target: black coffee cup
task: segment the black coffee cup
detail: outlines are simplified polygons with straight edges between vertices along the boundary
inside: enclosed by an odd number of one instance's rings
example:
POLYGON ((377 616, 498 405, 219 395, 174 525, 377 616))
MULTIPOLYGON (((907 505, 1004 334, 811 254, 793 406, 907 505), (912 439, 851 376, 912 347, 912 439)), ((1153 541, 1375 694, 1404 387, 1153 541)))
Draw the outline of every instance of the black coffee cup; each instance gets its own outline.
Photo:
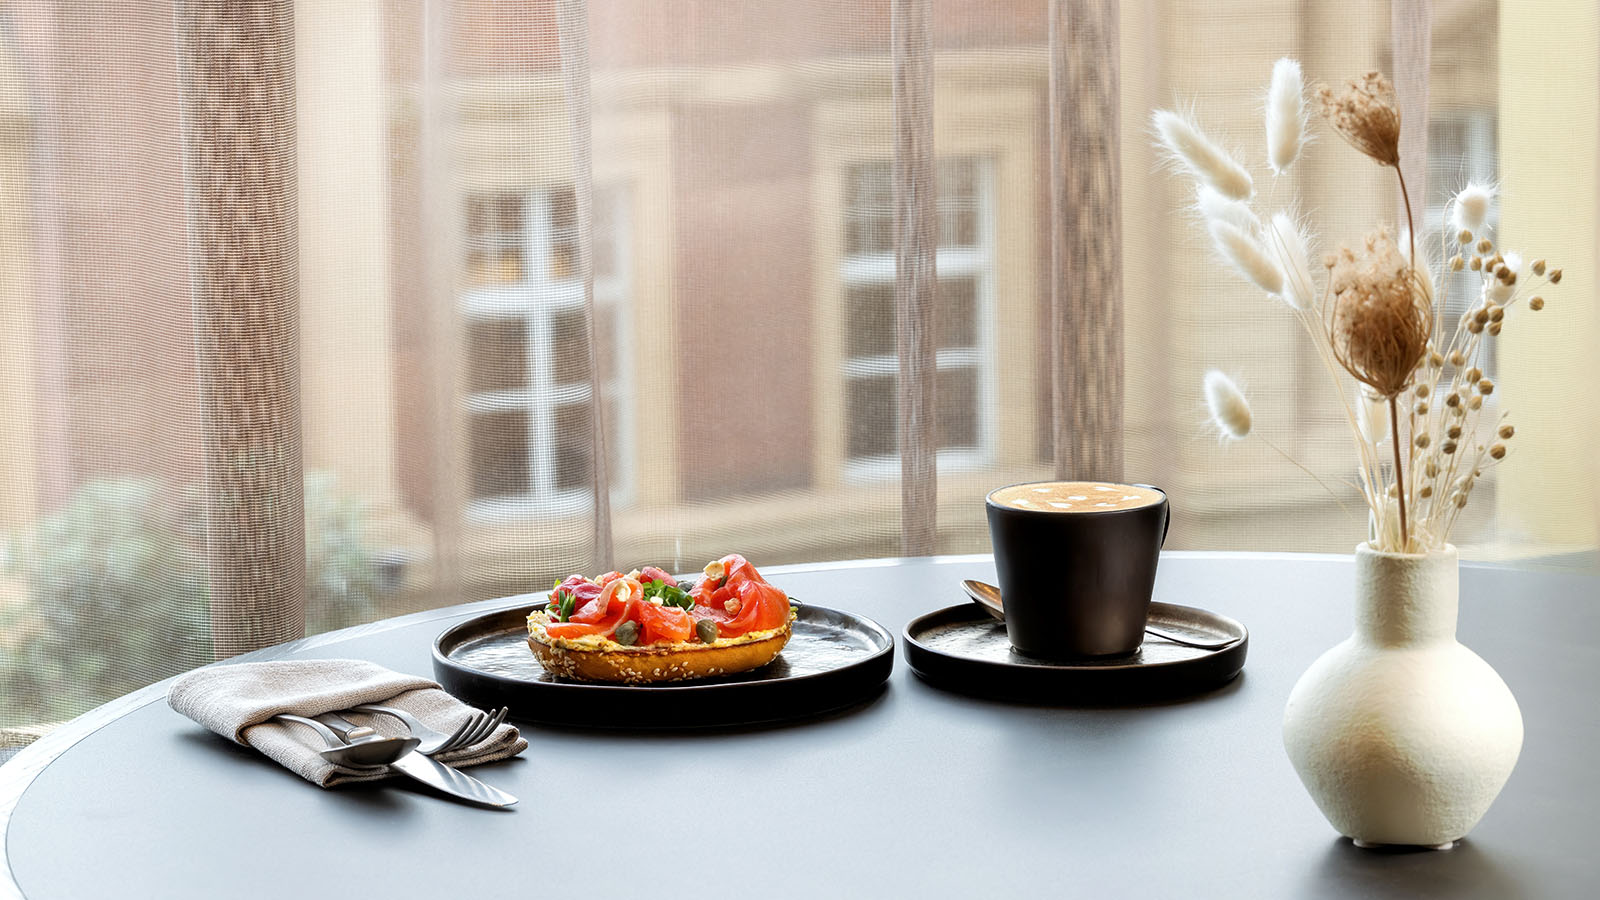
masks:
POLYGON ((1109 483, 1044 482, 995 489, 985 499, 1008 636, 1013 648, 1024 655, 1050 659, 1075 659, 1124 656, 1136 652, 1142 645, 1160 552, 1170 523, 1170 508, 1164 491, 1152 486, 1109 483), (1146 489, 1160 495, 1154 502, 1122 509, 1096 509, 1093 497, 1084 503, 1035 503, 1031 509, 996 502, 995 496, 1003 493, 1015 498, 1019 489, 1050 488, 1064 484, 1146 489))

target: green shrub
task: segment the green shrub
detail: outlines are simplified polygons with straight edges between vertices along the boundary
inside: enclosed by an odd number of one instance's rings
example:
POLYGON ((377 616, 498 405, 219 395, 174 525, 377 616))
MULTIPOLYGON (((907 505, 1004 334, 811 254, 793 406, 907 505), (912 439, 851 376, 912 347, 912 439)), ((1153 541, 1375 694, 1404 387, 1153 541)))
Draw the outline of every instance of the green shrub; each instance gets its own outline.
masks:
MULTIPOLYGON (((126 478, 93 481, 83 485, 64 506, 40 520, 30 533, 9 545, 7 574, 24 583, 25 598, 0 604, 0 726, 65 719, 111 698, 213 660, 202 508, 197 490, 177 492, 149 479, 126 478)), ((338 495, 332 474, 312 472, 305 483, 307 632, 313 633, 360 623, 380 615, 382 593, 371 554, 364 540, 365 505, 338 495)))

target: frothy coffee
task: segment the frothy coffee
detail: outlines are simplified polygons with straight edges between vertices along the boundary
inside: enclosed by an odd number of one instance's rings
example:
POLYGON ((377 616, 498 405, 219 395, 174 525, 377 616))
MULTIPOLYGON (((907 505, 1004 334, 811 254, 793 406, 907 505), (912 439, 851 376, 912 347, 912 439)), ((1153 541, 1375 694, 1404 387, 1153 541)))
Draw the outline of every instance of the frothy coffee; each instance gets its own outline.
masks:
POLYGON ((1031 511, 1071 513, 1100 512, 1131 509, 1156 504, 1165 498, 1160 491, 1149 488, 1115 483, 1066 481, 1017 485, 1000 489, 989 494, 989 499, 997 505, 1031 511))

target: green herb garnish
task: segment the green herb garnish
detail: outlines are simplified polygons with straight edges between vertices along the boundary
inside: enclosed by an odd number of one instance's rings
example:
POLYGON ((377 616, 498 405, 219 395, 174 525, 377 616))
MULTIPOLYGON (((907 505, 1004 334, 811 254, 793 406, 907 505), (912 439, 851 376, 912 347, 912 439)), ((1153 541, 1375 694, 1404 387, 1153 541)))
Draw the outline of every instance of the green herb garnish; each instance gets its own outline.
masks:
POLYGON ((663 606, 673 606, 692 611, 695 605, 687 591, 677 585, 671 584, 658 579, 654 579, 643 586, 643 598, 646 602, 654 598, 660 598, 663 606))

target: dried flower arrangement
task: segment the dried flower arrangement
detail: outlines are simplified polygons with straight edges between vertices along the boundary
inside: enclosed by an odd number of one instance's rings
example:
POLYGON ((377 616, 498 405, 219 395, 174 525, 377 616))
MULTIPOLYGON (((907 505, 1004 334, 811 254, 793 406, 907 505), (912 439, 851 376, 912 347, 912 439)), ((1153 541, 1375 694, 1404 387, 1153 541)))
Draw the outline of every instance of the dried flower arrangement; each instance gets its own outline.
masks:
MULTIPOLYGON (((1320 283, 1309 262, 1309 236, 1293 216, 1282 209, 1265 218, 1255 210, 1255 186, 1249 171, 1201 131, 1190 114, 1158 109, 1151 118, 1156 140, 1174 166, 1195 178, 1196 208, 1218 254, 1249 282, 1284 303, 1304 327, 1331 378, 1358 450, 1360 486, 1370 513, 1369 541, 1376 550, 1417 554, 1444 546, 1476 483, 1505 456, 1515 428, 1483 405, 1496 386, 1481 370, 1490 340, 1499 336, 1511 309, 1522 303, 1535 312, 1545 305, 1539 289, 1561 282, 1561 271, 1539 258, 1526 266, 1519 254, 1497 251, 1487 222, 1496 192, 1492 186, 1469 184, 1449 201, 1441 227, 1439 264, 1455 274, 1467 270, 1479 275, 1478 298, 1446 334, 1447 281, 1435 281, 1435 265, 1417 254, 1412 205, 1400 167, 1401 116, 1390 81, 1374 71, 1336 91, 1325 86, 1318 90, 1322 119, 1351 146, 1396 174, 1407 218, 1407 230, 1397 242, 1392 228, 1374 228, 1360 243, 1323 256, 1320 283)), ((1265 121, 1268 165, 1274 176, 1284 175, 1306 146, 1308 117, 1300 64, 1283 58, 1274 65, 1267 93, 1265 121)), ((1214 370, 1205 376, 1204 391, 1214 424, 1226 440, 1249 435, 1253 420, 1245 396, 1225 374, 1214 370)))

